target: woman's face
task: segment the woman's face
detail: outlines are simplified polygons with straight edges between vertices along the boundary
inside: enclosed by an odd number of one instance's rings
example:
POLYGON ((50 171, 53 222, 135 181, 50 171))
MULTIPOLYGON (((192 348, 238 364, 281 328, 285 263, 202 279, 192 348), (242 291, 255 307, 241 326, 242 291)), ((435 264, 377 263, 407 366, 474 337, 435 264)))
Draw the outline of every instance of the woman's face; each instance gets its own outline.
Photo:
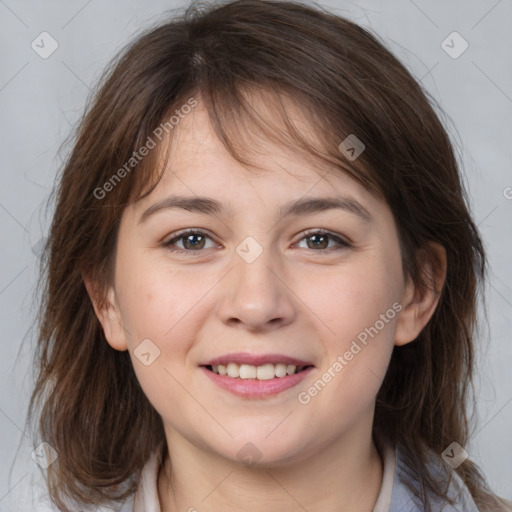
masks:
POLYGON ((119 350, 128 349, 141 387, 162 418, 169 444, 189 443, 211 455, 272 465, 292 463, 327 448, 339 439, 356 439, 370 434, 375 399, 391 355, 407 290, 404 282, 396 228, 390 209, 352 179, 329 167, 315 167, 299 155, 260 141, 257 164, 265 169, 251 172, 231 157, 213 133, 206 112, 200 106, 180 122, 173 139, 168 168, 154 192, 125 210, 119 232, 111 317, 118 319, 105 331, 110 345, 119 350), (187 199, 185 208, 172 207, 172 198, 187 199), (320 207, 326 201, 338 202, 339 207, 320 207), (293 374, 293 364, 306 367, 302 372, 293 374))

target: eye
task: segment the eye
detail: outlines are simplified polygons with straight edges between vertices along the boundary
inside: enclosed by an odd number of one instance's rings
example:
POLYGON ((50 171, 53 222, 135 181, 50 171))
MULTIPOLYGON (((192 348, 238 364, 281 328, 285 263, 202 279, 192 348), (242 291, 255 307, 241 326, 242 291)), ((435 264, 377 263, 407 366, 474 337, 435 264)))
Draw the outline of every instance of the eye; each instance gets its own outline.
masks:
POLYGON ((179 233, 174 237, 168 241, 163 243, 163 246, 169 249, 170 251, 179 253, 194 252, 200 252, 201 249, 205 249, 206 238, 212 240, 210 236, 204 231, 196 229, 188 229, 190 230, 183 231, 179 233), (183 249, 178 248, 178 249, 171 247, 183 240, 183 249))
MULTIPOLYGON (((186 253, 199 252, 203 249, 215 247, 215 243, 211 247, 206 247, 206 243, 207 239, 212 240, 211 236, 206 232, 199 229, 189 229, 178 233, 170 240, 161 244, 166 248, 172 252, 179 253, 186 253), (178 243, 183 243, 182 249, 174 247, 178 243)), ((325 230, 311 230, 307 232, 299 242, 310 239, 311 243, 308 242, 306 248, 313 249, 320 249, 315 252, 339 250, 350 247, 352 245, 340 237, 333 234, 325 230), (337 245, 329 247, 329 241, 334 241, 337 245)))
POLYGON ((331 250, 341 250, 345 248, 351 247, 351 244, 346 241, 340 237, 333 234, 325 230, 313 230, 306 232, 306 236, 305 236, 298 242, 302 242, 304 240, 310 240, 311 242, 307 242, 307 248, 320 249, 316 252, 331 250), (338 245, 334 247, 329 247, 329 242, 334 240, 338 245))

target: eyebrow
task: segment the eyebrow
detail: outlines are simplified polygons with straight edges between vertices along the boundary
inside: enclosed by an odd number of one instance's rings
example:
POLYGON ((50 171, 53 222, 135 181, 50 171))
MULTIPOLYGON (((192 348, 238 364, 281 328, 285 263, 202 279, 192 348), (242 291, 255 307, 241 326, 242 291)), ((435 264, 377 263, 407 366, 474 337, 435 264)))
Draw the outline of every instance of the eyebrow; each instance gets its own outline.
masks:
MULTIPOLYGON (((318 213, 332 209, 341 209, 358 216, 367 223, 371 223, 373 218, 369 211, 362 205, 352 198, 339 196, 335 197, 306 197, 286 204, 281 207, 278 212, 278 217, 295 216, 305 215, 318 213)), ((221 203, 214 199, 206 197, 190 196, 170 196, 149 207, 140 217, 138 223, 142 224, 151 217, 160 212, 172 209, 179 209, 209 215, 207 214, 234 216, 233 211, 229 208, 224 207, 221 203)))

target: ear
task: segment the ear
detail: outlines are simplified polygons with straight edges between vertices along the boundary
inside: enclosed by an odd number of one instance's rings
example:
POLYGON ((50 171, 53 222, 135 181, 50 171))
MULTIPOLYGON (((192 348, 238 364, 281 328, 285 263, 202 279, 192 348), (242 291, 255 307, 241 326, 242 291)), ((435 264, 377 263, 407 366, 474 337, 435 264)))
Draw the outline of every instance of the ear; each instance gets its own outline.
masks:
POLYGON ((100 298, 97 288, 92 280, 87 277, 82 276, 90 299, 97 317, 102 326, 106 340, 111 347, 119 351, 125 351, 128 347, 126 333, 118 305, 116 299, 115 291, 113 287, 109 287, 106 297, 100 298))
POLYGON ((430 250, 422 250, 421 265, 420 270, 428 286, 424 287, 417 287, 409 276, 406 284, 401 303, 403 307, 398 316, 395 333, 395 345, 402 346, 416 339, 433 315, 438 303, 445 280, 447 262, 446 251, 443 246, 434 242, 430 242, 430 250))

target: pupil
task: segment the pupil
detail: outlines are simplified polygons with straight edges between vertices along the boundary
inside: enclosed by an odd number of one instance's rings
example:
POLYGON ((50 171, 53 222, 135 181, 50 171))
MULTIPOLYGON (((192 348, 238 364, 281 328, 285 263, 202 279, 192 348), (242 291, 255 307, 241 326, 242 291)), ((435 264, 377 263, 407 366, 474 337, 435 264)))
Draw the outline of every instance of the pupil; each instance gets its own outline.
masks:
MULTIPOLYGON (((312 240, 324 239, 324 243, 327 239, 328 238, 324 235, 313 235, 309 238, 312 240)), ((314 246, 317 247, 321 246, 320 245, 314 242, 314 246)), ((323 249, 325 245, 325 244, 326 243, 322 244, 323 249)))
MULTIPOLYGON (((187 243, 191 243, 191 240, 194 238, 203 238, 203 236, 201 235, 189 235, 186 240, 187 240, 187 243)), ((192 247, 196 247, 201 246, 201 239, 198 244, 196 243, 192 243, 192 247)), ((202 241, 204 242, 204 238, 202 241)))

